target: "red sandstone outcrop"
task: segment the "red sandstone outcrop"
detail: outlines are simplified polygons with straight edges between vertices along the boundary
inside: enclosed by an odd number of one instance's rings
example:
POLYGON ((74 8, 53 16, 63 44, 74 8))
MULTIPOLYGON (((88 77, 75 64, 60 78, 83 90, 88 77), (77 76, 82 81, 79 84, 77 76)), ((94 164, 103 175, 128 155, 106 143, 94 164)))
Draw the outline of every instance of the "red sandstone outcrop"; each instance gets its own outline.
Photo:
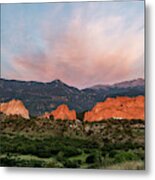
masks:
POLYGON ((23 101, 12 99, 14 100, 8 101, 10 102, 0 103, 0 112, 1 112, 7 115, 19 115, 23 117, 24 118, 29 119, 29 112, 26 108, 22 102, 23 101))
POLYGON ((119 119, 143 119, 144 121, 144 96, 138 96, 136 97, 131 98, 129 97, 121 97, 111 98, 107 98, 107 100, 103 102, 97 103, 91 111, 85 113, 84 117, 84 121, 89 121, 91 122, 96 121, 100 121, 106 119, 112 118, 119 119))
POLYGON ((59 119, 64 120, 68 119, 69 120, 76 120, 76 114, 75 110, 69 110, 68 106, 64 104, 63 104, 59 106, 58 105, 57 109, 49 113, 46 112, 42 117, 45 118, 49 119, 51 115, 52 116, 55 118, 53 119, 59 119))

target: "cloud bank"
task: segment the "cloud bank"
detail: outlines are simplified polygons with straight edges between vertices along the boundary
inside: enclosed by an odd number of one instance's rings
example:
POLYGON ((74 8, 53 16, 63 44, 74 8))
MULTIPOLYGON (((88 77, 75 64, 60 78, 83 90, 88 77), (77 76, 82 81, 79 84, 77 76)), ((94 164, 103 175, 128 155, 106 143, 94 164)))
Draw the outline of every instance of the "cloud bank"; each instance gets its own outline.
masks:
MULTIPOLYGON (((12 58, 12 71, 8 71, 5 76, 12 79, 33 80, 47 82, 55 79, 59 79, 71 85, 81 88, 97 84, 107 84, 125 80, 132 79, 144 76, 144 39, 143 16, 134 17, 132 22, 128 23, 127 21, 127 17, 120 14, 109 13, 108 15, 103 15, 101 11, 98 11, 99 6, 94 6, 90 3, 86 10, 82 6, 75 8, 73 8, 68 17, 60 17, 56 23, 56 15, 62 12, 64 7, 63 6, 53 13, 49 12, 50 17, 43 19, 40 23, 40 35, 38 42, 41 46, 36 47, 33 43, 29 43, 24 51, 14 54, 12 58)), ((24 46, 28 42, 20 42, 24 46)))

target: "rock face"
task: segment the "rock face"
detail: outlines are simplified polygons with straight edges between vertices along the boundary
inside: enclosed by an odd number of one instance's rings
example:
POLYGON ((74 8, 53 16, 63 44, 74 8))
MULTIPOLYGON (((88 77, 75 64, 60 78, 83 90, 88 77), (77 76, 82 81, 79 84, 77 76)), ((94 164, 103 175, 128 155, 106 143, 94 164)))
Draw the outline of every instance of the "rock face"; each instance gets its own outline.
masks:
POLYGON ((119 119, 143 119, 144 121, 144 96, 138 96, 136 97, 131 98, 129 97, 121 97, 111 98, 107 98, 107 100, 103 102, 97 103, 91 111, 85 113, 84 117, 84 121, 89 121, 91 122, 96 121, 100 121, 106 119, 112 118, 119 119))
POLYGON ((58 119, 65 120, 65 119, 72 120, 76 120, 76 114, 75 110, 69 110, 68 106, 64 104, 63 104, 59 106, 58 106, 56 110, 52 111, 51 113, 47 113, 47 112, 41 117, 46 118, 48 118, 49 120, 50 116, 52 116, 54 117, 54 119, 58 119))
POLYGON ((19 115, 23 117, 24 118, 29 119, 29 112, 26 108, 22 102, 23 101, 13 99, 13 100, 10 101, 5 103, 0 103, 0 112, 2 112, 7 115, 19 115))

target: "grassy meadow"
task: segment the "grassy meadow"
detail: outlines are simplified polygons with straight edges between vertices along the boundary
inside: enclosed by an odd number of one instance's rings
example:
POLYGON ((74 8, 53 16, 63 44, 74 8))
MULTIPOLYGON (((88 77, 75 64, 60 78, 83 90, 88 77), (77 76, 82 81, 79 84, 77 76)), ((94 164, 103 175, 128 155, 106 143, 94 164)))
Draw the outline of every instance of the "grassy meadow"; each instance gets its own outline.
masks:
POLYGON ((5 116, 4 114, 0 114, 0 120, 1 124, 0 129, 0 137, 1 141, 0 160, 1 166, 18 167, 35 167, 58 168, 64 168, 107 169, 131 170, 129 169, 144 170, 145 150, 144 137, 145 129, 145 122, 141 120, 118 120, 114 119, 104 120, 100 122, 95 122, 91 123, 85 122, 79 120, 73 121, 64 120, 42 119, 31 117, 31 119, 27 120, 17 116, 5 116))

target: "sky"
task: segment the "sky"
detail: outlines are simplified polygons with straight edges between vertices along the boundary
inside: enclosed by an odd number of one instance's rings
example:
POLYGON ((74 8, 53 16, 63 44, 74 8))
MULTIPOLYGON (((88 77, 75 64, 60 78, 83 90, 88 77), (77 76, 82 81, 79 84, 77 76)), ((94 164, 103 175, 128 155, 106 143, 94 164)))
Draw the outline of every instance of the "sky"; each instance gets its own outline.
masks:
POLYGON ((53 80, 58 79, 68 84, 79 88, 83 88, 98 84, 112 84, 118 82, 139 78, 144 78, 144 1, 133 1, 90 2, 62 3, 43 3, 21 4, 5 4, 1 5, 1 76, 2 78, 19 80, 49 82, 53 80))

